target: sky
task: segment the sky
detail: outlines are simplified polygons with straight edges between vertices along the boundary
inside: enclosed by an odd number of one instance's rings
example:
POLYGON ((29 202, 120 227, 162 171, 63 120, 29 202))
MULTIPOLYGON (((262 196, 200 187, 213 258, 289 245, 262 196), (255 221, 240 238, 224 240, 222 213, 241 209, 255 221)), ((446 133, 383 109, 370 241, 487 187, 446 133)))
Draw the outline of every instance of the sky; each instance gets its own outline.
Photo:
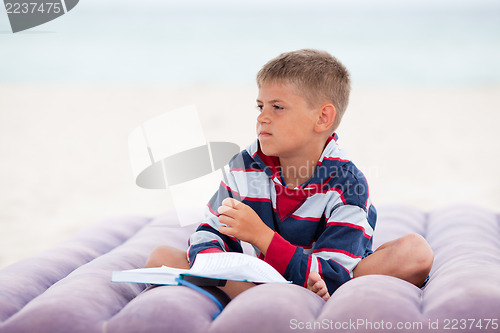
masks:
POLYGON ((265 1, 261 0, 242 2, 219 0, 209 2, 197 0, 179 1, 82 0, 73 10, 66 15, 48 23, 14 35, 9 31, 10 27, 5 12, 0 11, 0 44, 4 46, 0 66, 0 82, 21 84, 55 82, 65 83, 126 82, 145 83, 150 82, 183 84, 221 82, 236 82, 253 84, 255 71, 266 61, 284 51, 307 47, 324 49, 338 57, 351 70, 355 83, 378 85, 423 84, 448 85, 469 83, 474 84, 500 84, 500 67, 496 65, 500 54, 500 2, 488 0, 394 1, 384 0, 336 1, 317 0, 307 1, 265 1))

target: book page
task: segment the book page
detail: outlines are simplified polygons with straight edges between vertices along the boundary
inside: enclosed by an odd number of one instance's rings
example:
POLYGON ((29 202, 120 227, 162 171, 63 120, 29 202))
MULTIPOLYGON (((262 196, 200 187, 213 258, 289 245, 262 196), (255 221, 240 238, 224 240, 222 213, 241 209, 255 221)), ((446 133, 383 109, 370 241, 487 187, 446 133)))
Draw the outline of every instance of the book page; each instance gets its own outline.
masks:
POLYGON ((175 279, 181 275, 188 275, 207 278, 225 280, 246 281, 260 283, 289 283, 283 276, 270 265, 263 261, 257 258, 243 253, 228 252, 214 253, 198 254, 192 269, 180 269, 163 266, 156 268, 146 268, 113 272, 112 282, 127 282, 176 285, 175 279))
POLYGON ((193 275, 222 279, 246 281, 262 283, 288 283, 278 271, 276 271, 273 267, 262 260, 245 254, 232 252, 223 252, 219 253, 211 253, 205 254, 201 253, 197 255, 195 262, 189 273, 193 275))
POLYGON ((112 282, 124 282, 143 283, 158 284, 173 285, 177 285, 177 282, 175 280, 180 274, 185 273, 190 271, 188 270, 178 269, 162 266, 164 267, 150 268, 146 268, 130 270, 120 271, 116 271, 112 273, 112 282))

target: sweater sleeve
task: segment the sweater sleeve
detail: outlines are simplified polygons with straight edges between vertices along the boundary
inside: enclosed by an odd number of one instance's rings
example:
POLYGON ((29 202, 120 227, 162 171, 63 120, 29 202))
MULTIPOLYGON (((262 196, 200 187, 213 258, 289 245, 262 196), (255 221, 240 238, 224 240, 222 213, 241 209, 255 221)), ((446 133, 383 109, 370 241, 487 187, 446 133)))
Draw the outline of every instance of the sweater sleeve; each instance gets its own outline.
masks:
POLYGON ((286 279, 291 281, 295 284, 306 286, 310 271, 317 271, 326 282, 329 292, 333 293, 338 287, 352 278, 354 269, 359 262, 371 249, 374 220, 376 212, 369 202, 368 198, 351 197, 346 193, 342 193, 327 207, 332 207, 329 211, 325 211, 326 219, 324 229, 317 239, 312 249, 304 251, 303 247, 295 246, 276 233, 269 247, 264 259, 282 274, 286 279))
POLYGON ((231 173, 229 173, 226 179, 220 182, 218 191, 211 198, 205 209, 205 219, 198 227, 195 233, 192 234, 189 240, 188 257, 191 267, 198 253, 225 252, 243 252, 240 242, 237 238, 221 234, 218 229, 221 224, 218 219, 219 215, 216 210, 221 206, 223 200, 229 197, 238 197, 239 195, 236 189, 236 183, 231 173))

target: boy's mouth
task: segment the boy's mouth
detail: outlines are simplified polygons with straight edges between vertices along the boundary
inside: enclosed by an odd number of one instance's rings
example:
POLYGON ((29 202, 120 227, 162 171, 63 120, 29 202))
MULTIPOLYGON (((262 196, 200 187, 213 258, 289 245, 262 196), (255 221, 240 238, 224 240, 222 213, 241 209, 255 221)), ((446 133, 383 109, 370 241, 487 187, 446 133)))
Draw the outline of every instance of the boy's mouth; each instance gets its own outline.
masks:
POLYGON ((271 135, 271 133, 264 131, 260 131, 259 134, 259 138, 262 137, 272 136, 271 135))

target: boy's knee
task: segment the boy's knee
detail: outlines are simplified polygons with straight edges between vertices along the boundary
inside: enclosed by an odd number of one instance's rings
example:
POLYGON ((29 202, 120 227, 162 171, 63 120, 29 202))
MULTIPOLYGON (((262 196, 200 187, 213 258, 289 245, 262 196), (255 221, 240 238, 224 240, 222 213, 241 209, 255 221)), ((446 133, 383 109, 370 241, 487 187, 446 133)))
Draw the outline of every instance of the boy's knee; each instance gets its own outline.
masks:
POLYGON ((146 268, 153 267, 160 267, 164 265, 167 266, 177 268, 189 268, 189 264, 187 259, 187 255, 186 251, 183 251, 173 247, 167 246, 159 246, 154 248, 147 260, 145 266, 146 268))
POLYGON ((431 269, 434 258, 433 252, 430 246, 424 238, 420 234, 412 233, 402 237, 400 240, 398 253, 403 256, 405 261, 408 264, 406 268, 409 272, 408 273, 412 275, 421 275, 427 277, 431 269))

